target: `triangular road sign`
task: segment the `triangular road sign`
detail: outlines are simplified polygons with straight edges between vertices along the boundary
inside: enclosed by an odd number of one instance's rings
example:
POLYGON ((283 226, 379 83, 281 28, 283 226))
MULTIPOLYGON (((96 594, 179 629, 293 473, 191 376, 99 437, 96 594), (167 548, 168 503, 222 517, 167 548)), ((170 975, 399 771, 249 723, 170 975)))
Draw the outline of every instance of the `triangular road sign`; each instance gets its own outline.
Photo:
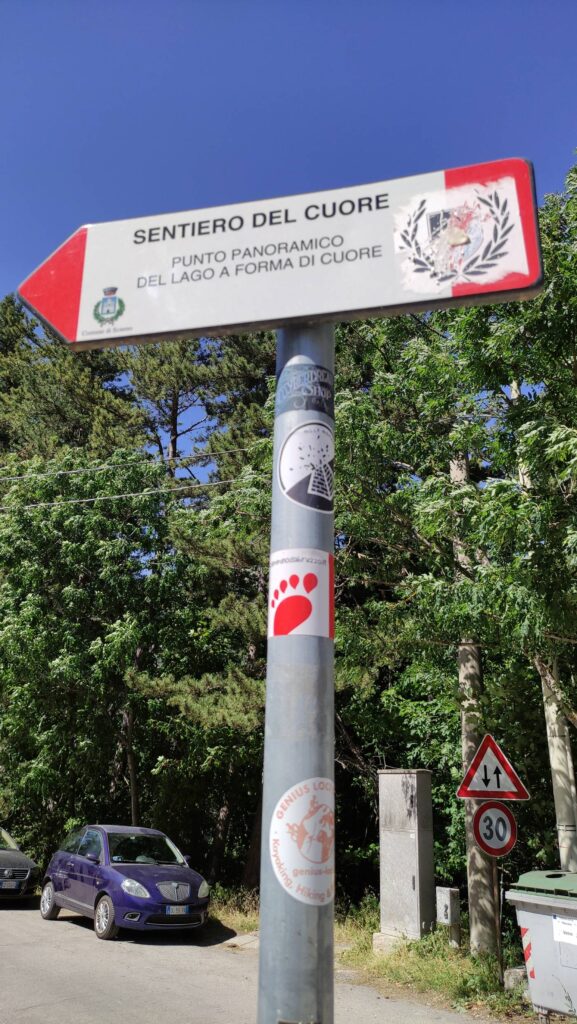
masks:
POLYGON ((477 798, 497 797, 501 800, 527 800, 531 797, 513 767, 491 735, 486 734, 474 756, 456 795, 461 798, 477 798))

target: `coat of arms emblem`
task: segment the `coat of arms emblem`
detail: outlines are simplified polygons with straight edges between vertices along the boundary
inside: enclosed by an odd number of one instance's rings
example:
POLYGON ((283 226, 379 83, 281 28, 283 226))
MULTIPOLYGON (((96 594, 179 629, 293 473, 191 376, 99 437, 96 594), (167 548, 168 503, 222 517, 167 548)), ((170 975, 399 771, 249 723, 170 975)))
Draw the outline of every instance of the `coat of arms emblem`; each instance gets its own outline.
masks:
POLYGON ((93 316, 98 322, 107 324, 115 322, 125 312, 125 304, 123 300, 117 296, 117 287, 105 287, 103 290, 103 297, 95 305, 93 311, 93 316))
POLYGON ((395 250, 401 257, 404 282, 411 290, 433 292, 459 285, 488 284, 499 280, 508 274, 526 272, 526 260, 522 247, 517 198, 514 186, 507 178, 490 186, 466 190, 461 189, 419 197, 397 217, 395 228, 395 250))

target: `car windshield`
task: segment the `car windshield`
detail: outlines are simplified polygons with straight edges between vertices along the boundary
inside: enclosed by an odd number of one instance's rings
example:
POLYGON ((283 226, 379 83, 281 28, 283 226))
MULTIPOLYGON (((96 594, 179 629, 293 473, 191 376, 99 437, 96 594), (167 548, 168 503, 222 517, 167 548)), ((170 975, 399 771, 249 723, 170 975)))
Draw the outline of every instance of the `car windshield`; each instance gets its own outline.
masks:
POLYGON ((18 846, 7 832, 0 828, 0 849, 4 849, 17 850, 18 846))
POLYGON ((178 850, 166 836, 156 835, 121 833, 108 833, 108 839, 111 862, 116 863, 171 864, 185 864, 184 859, 178 850))

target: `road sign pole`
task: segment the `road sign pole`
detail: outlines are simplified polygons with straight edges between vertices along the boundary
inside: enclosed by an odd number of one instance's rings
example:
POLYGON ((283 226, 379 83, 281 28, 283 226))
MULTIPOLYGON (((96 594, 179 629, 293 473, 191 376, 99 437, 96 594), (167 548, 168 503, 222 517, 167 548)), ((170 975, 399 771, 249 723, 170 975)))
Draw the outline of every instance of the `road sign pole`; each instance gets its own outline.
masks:
POLYGON ((501 903, 497 860, 493 859, 492 863, 493 881, 493 901, 496 908, 496 943, 499 978, 500 983, 503 984, 504 973, 501 930, 501 903))
POLYGON ((277 394, 275 415, 270 579, 269 583, 267 696, 266 700, 260 931, 259 1024, 306 1022, 310 1024, 333 1024, 334 783, 334 705, 333 604, 334 328, 325 326, 281 329, 277 335, 277 394))

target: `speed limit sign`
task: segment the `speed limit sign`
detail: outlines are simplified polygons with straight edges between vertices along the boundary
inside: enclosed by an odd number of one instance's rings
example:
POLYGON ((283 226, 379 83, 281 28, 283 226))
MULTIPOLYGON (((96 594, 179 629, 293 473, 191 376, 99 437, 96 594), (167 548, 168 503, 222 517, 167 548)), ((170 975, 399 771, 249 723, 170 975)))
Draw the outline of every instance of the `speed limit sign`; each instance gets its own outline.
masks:
POLYGON ((473 830, 476 843, 484 852, 493 857, 502 857, 509 853, 515 845, 517 840, 517 827, 515 819, 508 806, 498 801, 487 801, 480 805, 476 810, 473 822, 473 830))

